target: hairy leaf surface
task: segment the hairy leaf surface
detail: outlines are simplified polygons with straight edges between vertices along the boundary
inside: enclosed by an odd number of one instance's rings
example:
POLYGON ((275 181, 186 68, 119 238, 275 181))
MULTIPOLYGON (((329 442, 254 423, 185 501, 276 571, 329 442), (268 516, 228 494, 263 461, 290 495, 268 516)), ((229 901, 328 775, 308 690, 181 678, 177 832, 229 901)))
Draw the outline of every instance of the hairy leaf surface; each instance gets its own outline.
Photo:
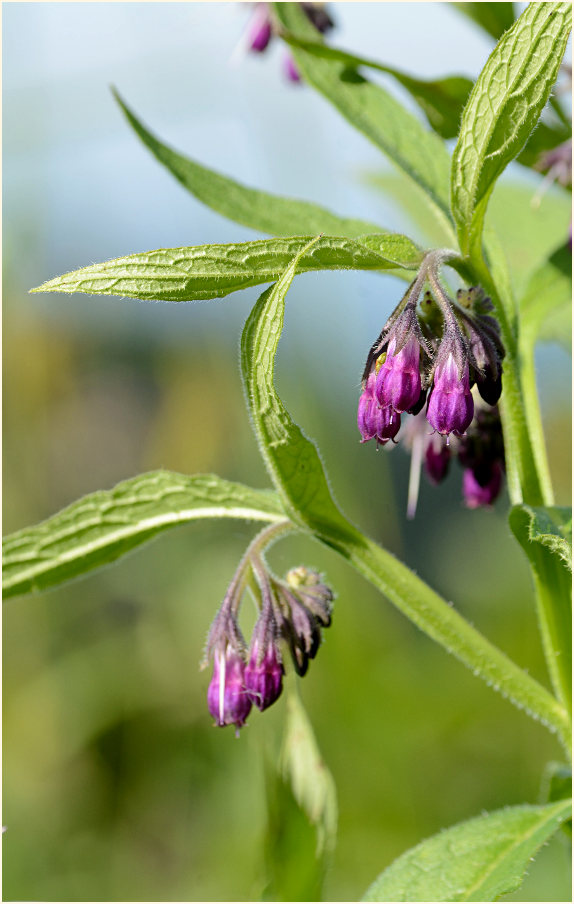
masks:
POLYGON ((271 491, 254 490, 237 483, 231 483, 213 475, 188 476, 166 471, 156 471, 120 483, 110 491, 100 491, 85 497, 38 525, 16 532, 3 540, 3 588, 5 597, 42 589, 58 584, 112 561, 165 530, 197 519, 222 517, 274 522, 286 519, 277 495, 271 491))
POLYGON ((488 201, 496 180, 511 160, 517 156, 535 127, 556 79, 570 31, 571 6, 567 3, 544 3, 531 3, 509 31, 504 34, 486 63, 472 91, 463 114, 459 139, 453 153, 451 202, 462 251, 466 254, 480 246, 484 218, 488 201))
MULTIPOLYGON (((166 249, 136 254, 89 266, 55 278, 32 290, 38 292, 82 293, 125 296, 145 300, 180 301, 206 300, 225 296, 235 291, 277 279, 297 254, 309 244, 310 236, 271 239, 223 245, 211 245, 166 249)), ((406 237, 399 234, 365 235, 359 240, 328 236, 321 237, 313 248, 299 258, 298 272, 339 269, 382 270, 417 269, 422 259, 422 252, 406 237)))
MULTIPOLYGON (((449 172, 449 156, 446 147, 437 135, 429 131, 383 88, 370 82, 357 73, 356 69, 339 60, 322 58, 299 47, 292 48, 297 65, 305 79, 331 102, 348 121, 378 147, 421 188, 443 224, 452 232, 448 198, 449 172)), ((281 26, 297 38, 315 40, 317 34, 296 3, 274 3, 274 12, 281 26)))
POLYGON ((285 236, 322 233, 333 235, 352 237, 385 231, 376 224, 356 219, 340 217, 317 204, 275 195, 245 186, 175 151, 155 137, 134 114, 115 90, 114 95, 130 124, 138 136, 160 163, 164 165, 183 186, 204 204, 231 220, 263 233, 285 236))
POLYGON ((400 857, 377 878, 364 897, 363 901, 410 902, 429 901, 433 902, 494 901, 519 887, 534 855, 571 814, 571 801, 561 802, 544 806, 516 806, 493 812, 454 826, 426 840, 400 857))

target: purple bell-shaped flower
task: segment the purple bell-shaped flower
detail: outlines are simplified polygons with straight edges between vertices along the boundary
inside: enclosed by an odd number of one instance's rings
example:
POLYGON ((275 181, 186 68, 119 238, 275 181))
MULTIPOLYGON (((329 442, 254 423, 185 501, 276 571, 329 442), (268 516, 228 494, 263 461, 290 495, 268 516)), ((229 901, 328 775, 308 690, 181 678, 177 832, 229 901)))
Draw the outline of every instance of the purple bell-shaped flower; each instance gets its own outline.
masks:
POLYGON ((463 495, 466 506, 472 509, 491 506, 499 495, 502 485, 503 470, 500 461, 494 461, 486 474, 466 467, 463 473, 463 495))
POLYGON ((252 703, 245 687, 245 663, 241 655, 228 645, 225 651, 216 650, 214 657, 214 673, 207 691, 208 707, 218 726, 235 724, 238 729, 243 726, 251 709, 252 703))
POLYGON ((427 410, 427 420, 438 433, 445 435, 452 433, 459 436, 464 433, 472 421, 474 410, 474 404, 470 388, 468 360, 456 346, 454 340, 445 339, 441 345, 437 354, 437 362, 427 410))
POLYGON ((409 335, 404 345, 400 350, 396 352, 397 340, 393 337, 389 342, 385 359, 376 378, 375 395, 381 407, 391 407, 398 413, 407 411, 417 405, 422 389, 420 371, 420 343, 415 335, 409 335))
POLYGON ((282 679, 284 671, 277 644, 278 630, 270 598, 267 598, 254 629, 252 637, 248 663, 245 670, 245 688, 250 701, 262 711, 268 707, 278 699, 282 690, 282 679))

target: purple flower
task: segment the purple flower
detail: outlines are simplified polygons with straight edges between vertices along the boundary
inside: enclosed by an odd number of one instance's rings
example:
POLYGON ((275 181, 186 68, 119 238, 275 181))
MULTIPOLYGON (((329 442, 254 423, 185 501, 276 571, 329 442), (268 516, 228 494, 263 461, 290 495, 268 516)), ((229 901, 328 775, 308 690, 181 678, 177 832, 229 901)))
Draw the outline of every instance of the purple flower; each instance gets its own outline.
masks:
POLYGON ((281 694, 282 686, 283 667, 275 644, 271 642, 264 651, 262 657, 259 646, 256 642, 252 644, 250 658, 245 670, 245 686, 247 695, 250 701, 262 711, 275 702, 281 694))
MULTIPOLYGON (((447 348, 441 357, 441 348, 437 355, 438 361, 435 369, 433 384, 427 410, 427 419, 431 425, 438 433, 446 435, 453 433, 459 436, 463 434, 472 421, 474 410, 474 404, 470 390, 468 361, 464 360, 461 364, 457 364, 454 352, 447 348)), ((452 342, 445 340, 440 347, 445 346, 445 342, 452 346, 452 342)))
POLYGON ((291 53, 284 57, 284 71, 286 76, 290 81, 294 83, 298 83, 302 80, 291 53))
POLYGON ((208 707, 218 726, 234 724, 239 728, 243 726, 251 709, 252 703, 245 689, 245 664, 243 658, 228 645, 225 652, 216 649, 214 657, 214 673, 208 689, 208 707))
POLYGON ((430 436, 424 455, 424 460, 425 470, 428 478, 433 485, 438 485, 446 476, 449 468, 451 453, 450 448, 443 439, 435 434, 430 436))
POLYGON ((393 337, 389 342, 385 359, 377 376, 375 390, 375 395, 381 407, 391 407, 397 412, 404 412, 415 406, 419 400, 422 389, 420 370, 420 345, 416 335, 410 334, 401 349, 396 352, 397 340, 393 337))
POLYGON ((359 430, 362 436, 361 442, 366 442, 376 437, 378 443, 384 444, 395 437, 399 430, 401 421, 400 415, 389 406, 381 408, 374 394, 377 377, 374 370, 368 377, 365 388, 359 400, 357 420, 359 430))
POLYGON ((267 16, 264 20, 258 19, 254 21, 250 30, 249 39, 250 50, 257 53, 261 53, 266 50, 270 42, 272 35, 272 29, 270 20, 267 16))
POLYGON ((485 475, 470 468, 466 468, 463 473, 463 495, 466 506, 472 509, 485 506, 491 506, 499 495, 502 484, 502 467, 500 461, 494 461, 485 475))

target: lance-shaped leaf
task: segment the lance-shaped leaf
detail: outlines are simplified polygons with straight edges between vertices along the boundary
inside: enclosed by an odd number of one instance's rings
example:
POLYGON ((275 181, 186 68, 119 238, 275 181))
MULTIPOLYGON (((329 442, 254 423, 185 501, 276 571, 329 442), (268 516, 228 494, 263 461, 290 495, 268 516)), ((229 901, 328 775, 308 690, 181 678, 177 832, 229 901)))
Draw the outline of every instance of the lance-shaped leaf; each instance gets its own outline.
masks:
POLYGON ((370 581, 416 625, 469 667, 479 676, 559 733, 566 743, 569 730, 568 714, 551 694, 487 640, 426 584, 388 552, 361 534, 342 514, 334 500, 316 447, 293 421, 278 395, 273 384, 274 360, 283 324, 285 297, 297 269, 298 261, 296 257, 275 285, 263 293, 250 315, 243 330, 241 346, 241 362, 248 403, 258 441, 267 469, 291 520, 310 531, 320 540, 337 551, 370 581))
POLYGON ((232 518, 272 522, 287 520, 276 493, 264 490, 254 490, 240 484, 228 482, 214 475, 187 476, 166 471, 156 471, 125 481, 108 491, 102 491, 86 496, 37 526, 20 530, 3 540, 3 588, 5 597, 48 588, 114 560, 163 531, 201 518, 232 518))
MULTIPOLYGON (((158 250, 136 254, 89 266, 55 278, 32 290, 38 292, 82 293, 125 296, 145 300, 180 301, 206 300, 225 296, 235 291, 277 279, 295 256, 307 246, 311 236, 271 239, 223 245, 218 244, 158 250)), ((298 272, 340 269, 376 270, 417 269, 422 259, 422 251, 405 236, 394 234, 375 234, 356 240, 325 235, 308 251, 299 258, 298 272)))
MULTIPOLYGON (((322 58, 299 47, 293 47, 292 51, 299 69, 304 78, 329 100, 350 123, 367 137, 416 183, 431 206, 435 214, 452 235, 452 223, 448 204, 449 155, 445 145, 437 135, 426 130, 417 118, 411 114, 383 88, 368 81, 347 64, 338 60, 322 58)), ((274 3, 273 8, 278 22, 289 33, 304 40, 316 40, 316 33, 297 3, 274 3)))
POLYGON ((433 130, 446 139, 457 137, 461 114, 473 84, 471 80, 463 76, 448 76, 441 79, 431 80, 417 79, 393 67, 388 66, 371 59, 365 58, 331 46, 317 40, 304 40, 286 32, 281 35, 284 41, 294 47, 299 48, 319 58, 336 61, 352 68, 365 67, 390 75, 409 92, 424 113, 433 130))
POLYGON ((362 900, 382 902, 451 902, 466 901, 489 902, 513 891, 520 886, 535 854, 571 815, 571 801, 543 806, 516 806, 493 812, 454 826, 426 840, 400 857, 376 879, 362 900))
POLYGON ((149 131, 124 102, 115 89, 114 95, 134 131, 150 151, 187 190, 207 206, 231 220, 263 233, 286 236, 320 233, 352 237, 385 231, 376 224, 356 219, 340 217, 317 204, 275 195, 245 186, 177 152, 162 142, 149 131))
POLYGON ((544 3, 531 3, 509 31, 504 34, 486 63, 472 91, 463 114, 459 138, 453 154, 451 186, 452 211, 456 222, 461 250, 466 254, 479 252, 484 218, 489 198, 497 179, 511 160, 517 156, 535 127, 556 79, 571 27, 571 6, 567 3, 544 3))

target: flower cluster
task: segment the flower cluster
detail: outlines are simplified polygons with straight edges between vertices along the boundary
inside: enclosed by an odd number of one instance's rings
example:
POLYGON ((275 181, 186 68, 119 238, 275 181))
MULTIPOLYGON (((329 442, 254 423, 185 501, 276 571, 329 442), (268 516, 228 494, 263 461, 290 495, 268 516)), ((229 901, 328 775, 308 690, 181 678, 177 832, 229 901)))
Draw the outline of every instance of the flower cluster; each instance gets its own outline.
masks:
MULTIPOLYGON (((247 41, 250 52, 261 53, 267 49, 273 37, 274 31, 274 25, 270 9, 270 4, 263 2, 257 2, 248 29, 247 41)), ((325 7, 324 3, 301 2, 299 5, 315 29, 321 34, 325 34, 334 27, 334 22, 325 7)), ((291 54, 289 54, 284 57, 284 66, 286 77, 293 82, 300 82, 300 76, 291 54)))
MULTIPOLYGON (((357 421, 362 443, 375 439, 378 446, 395 440, 401 426, 401 415, 409 414, 417 416, 405 429, 407 443, 414 449, 431 482, 438 483, 446 476, 451 456, 451 439, 465 468, 464 485, 465 500, 470 507, 492 504, 502 485, 503 452, 499 418, 496 406, 502 392, 502 363, 504 352, 497 320, 492 315, 493 305, 480 287, 458 289, 456 300, 448 298, 431 265, 422 270, 390 317, 370 351, 363 376, 363 390, 359 400, 357 421), (431 288, 420 297, 427 279, 431 288)), ((410 497, 409 512, 413 513, 413 501, 410 497)))
POLYGON ((322 639, 321 629, 330 626, 334 595, 318 573, 302 566, 291 570, 282 581, 272 575, 261 557, 255 552, 248 552, 241 563, 209 631, 204 664, 213 659, 214 671, 207 693, 208 707, 218 726, 235 725, 237 730, 243 726, 253 706, 263 711, 277 700, 282 691, 284 668, 284 649, 289 651, 296 672, 301 676, 306 673, 310 659, 315 657, 322 639), (238 613, 248 582, 248 575, 253 578, 251 586, 255 588, 259 613, 248 648, 238 625, 238 613))

